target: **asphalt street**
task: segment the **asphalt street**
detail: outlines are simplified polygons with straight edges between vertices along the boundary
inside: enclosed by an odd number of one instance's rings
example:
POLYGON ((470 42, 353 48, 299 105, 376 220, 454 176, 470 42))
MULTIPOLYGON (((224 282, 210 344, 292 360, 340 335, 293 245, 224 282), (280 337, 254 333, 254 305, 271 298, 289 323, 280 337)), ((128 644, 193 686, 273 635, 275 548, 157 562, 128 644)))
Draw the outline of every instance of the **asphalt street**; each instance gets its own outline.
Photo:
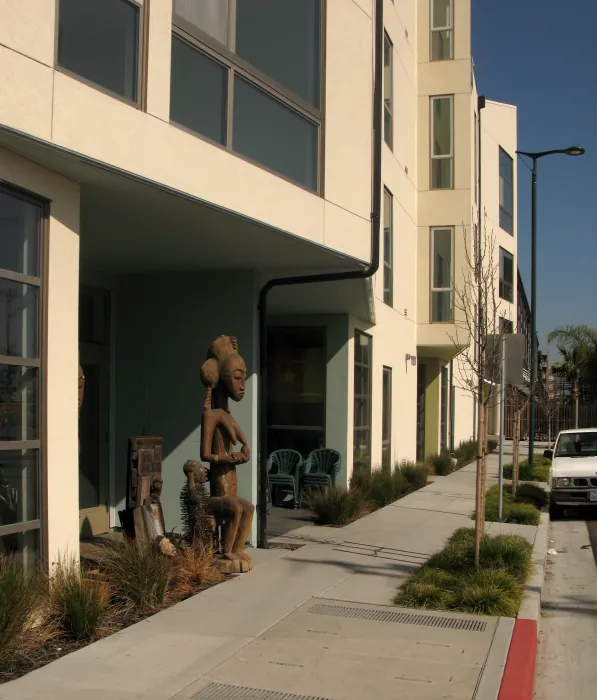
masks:
POLYGON ((587 700, 597 695, 597 512, 587 512, 582 509, 570 509, 563 518, 552 521, 549 547, 557 553, 548 554, 548 559, 541 618, 535 694, 535 700, 587 700))

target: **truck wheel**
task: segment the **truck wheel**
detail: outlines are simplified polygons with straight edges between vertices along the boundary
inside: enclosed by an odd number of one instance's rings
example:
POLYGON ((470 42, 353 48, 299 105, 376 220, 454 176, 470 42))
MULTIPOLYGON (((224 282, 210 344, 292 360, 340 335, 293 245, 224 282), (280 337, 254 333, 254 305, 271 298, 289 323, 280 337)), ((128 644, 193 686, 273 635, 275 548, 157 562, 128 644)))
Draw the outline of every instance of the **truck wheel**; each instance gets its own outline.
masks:
POLYGON ((550 519, 553 520, 563 517, 563 510, 562 506, 561 506, 556 503, 550 503, 550 519))

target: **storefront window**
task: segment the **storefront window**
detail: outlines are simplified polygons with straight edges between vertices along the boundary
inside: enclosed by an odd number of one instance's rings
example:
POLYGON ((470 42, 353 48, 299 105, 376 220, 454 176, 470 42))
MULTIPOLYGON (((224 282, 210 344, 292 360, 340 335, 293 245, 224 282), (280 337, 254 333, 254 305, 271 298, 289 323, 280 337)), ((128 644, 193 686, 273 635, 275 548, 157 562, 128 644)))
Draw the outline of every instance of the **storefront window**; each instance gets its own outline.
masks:
POLYGON ((22 560, 25 565, 32 566, 39 562, 41 518, 40 491, 40 359, 41 247, 42 205, 17 191, 0 187, 0 556, 12 555, 22 560))

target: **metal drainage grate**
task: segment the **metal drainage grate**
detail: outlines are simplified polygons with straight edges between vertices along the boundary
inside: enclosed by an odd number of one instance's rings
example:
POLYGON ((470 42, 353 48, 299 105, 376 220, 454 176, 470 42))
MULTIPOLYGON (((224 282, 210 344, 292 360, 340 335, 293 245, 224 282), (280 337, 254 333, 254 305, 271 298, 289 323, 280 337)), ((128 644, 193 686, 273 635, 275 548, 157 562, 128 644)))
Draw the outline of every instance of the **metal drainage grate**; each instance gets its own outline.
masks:
POLYGON ((485 621, 471 619, 389 611, 322 604, 318 604, 311 607, 308 612, 314 614, 376 621, 381 622, 404 624, 476 632, 484 632, 487 625, 485 621))
POLYGON ((257 689, 239 686, 215 683, 211 683, 192 696, 187 700, 327 700, 326 698, 313 696, 306 696, 297 694, 267 690, 257 689))

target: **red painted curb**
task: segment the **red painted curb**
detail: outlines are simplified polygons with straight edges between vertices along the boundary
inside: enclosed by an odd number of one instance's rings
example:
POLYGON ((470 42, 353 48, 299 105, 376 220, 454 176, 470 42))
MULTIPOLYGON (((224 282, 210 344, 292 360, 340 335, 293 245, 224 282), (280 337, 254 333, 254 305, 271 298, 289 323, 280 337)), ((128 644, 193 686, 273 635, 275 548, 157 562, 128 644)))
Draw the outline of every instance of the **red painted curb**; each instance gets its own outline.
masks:
POLYGON ((530 619, 516 620, 514 627, 505 667, 497 700, 532 700, 533 696, 535 675, 538 638, 537 621, 530 619))

